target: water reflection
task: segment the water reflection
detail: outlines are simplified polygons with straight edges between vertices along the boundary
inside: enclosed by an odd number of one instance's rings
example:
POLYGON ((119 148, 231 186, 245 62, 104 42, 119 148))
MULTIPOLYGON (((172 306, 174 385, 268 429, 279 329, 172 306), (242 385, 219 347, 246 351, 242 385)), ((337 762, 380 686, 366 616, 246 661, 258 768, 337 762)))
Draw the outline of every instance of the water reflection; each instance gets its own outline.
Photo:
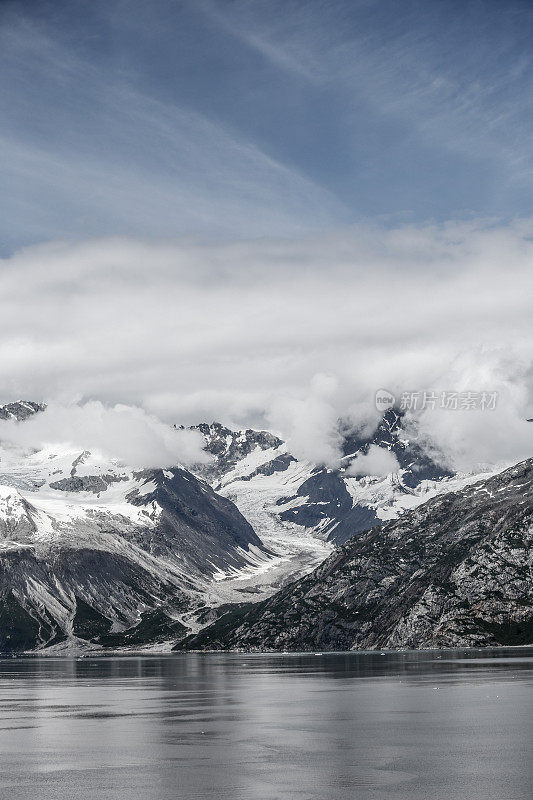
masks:
POLYGON ((533 681, 533 649, 407 653, 261 655, 219 654, 69 659, 42 658, 0 661, 0 743, 3 758, 0 786, 9 797, 49 799, 58 797, 166 800, 170 798, 196 798, 342 800, 346 798, 437 800, 531 800, 533 788, 529 763, 532 739, 531 688, 533 681))

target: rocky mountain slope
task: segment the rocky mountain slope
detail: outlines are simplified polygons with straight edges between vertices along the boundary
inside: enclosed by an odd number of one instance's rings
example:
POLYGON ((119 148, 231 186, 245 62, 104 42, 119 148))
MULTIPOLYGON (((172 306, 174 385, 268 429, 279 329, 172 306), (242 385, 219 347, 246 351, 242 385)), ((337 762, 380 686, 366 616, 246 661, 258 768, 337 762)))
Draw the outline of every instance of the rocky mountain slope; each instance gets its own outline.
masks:
POLYGON ((429 457, 416 439, 406 433, 404 414, 390 408, 367 436, 346 426, 343 432, 343 456, 338 469, 331 469, 298 459, 289 451, 286 443, 269 432, 251 430, 233 431, 219 423, 196 425, 204 437, 207 451, 213 456, 213 463, 192 468, 196 474, 209 481, 215 490, 232 501, 251 524, 272 557, 254 571, 230 570, 221 575, 208 604, 256 601, 274 593, 291 581, 310 572, 339 545, 352 536, 395 518, 433 496, 457 489, 475 480, 477 476, 461 474, 455 475, 429 457), (394 471, 384 475, 351 475, 351 466, 356 457, 367 454, 371 448, 391 455, 394 471))
POLYGON ((403 648, 429 648, 527 644, 533 642, 533 458, 492 477, 427 502, 381 528, 375 528, 348 541, 312 573, 260 603, 225 614, 217 622, 177 645, 177 649, 328 650, 403 648))
MULTIPOLYGON (((204 607, 214 581, 229 572, 254 571, 272 556, 234 504, 183 468, 135 471, 97 454, 52 445, 35 452, 21 452, 20 448, 0 447, 0 650, 32 649, 55 643, 85 640, 117 646, 123 633, 126 640, 147 641, 174 638, 177 628, 185 630, 181 618, 197 608, 204 607)), ((9 406, 7 412, 23 421, 32 404, 22 403, 9 406)), ((33 413, 43 409, 34 403, 33 413)))
POLYGON ((341 544, 355 534, 368 529, 398 515, 402 510, 425 500, 428 492, 436 492, 446 487, 446 479, 453 478, 453 473, 430 458, 416 442, 409 441, 402 427, 403 414, 394 409, 388 409, 371 434, 366 436, 347 430, 343 439, 343 454, 342 465, 339 470, 315 468, 304 482, 298 487, 296 495, 278 499, 278 504, 287 506, 280 513, 280 518, 317 530, 337 544, 341 544), (350 466, 356 457, 365 456, 372 447, 393 454, 399 466, 386 476, 363 475, 358 477, 350 477, 350 466), (298 503, 297 498, 304 498, 305 502, 298 503))

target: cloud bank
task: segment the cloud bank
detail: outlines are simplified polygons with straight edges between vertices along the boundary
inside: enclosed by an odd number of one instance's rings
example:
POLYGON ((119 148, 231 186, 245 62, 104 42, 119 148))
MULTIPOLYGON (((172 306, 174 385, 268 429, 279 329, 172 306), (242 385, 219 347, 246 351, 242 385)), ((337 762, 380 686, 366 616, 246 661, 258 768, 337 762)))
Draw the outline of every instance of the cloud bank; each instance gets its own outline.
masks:
POLYGON ((14 421, 3 421, 0 433, 3 443, 29 448, 41 448, 50 444, 54 445, 61 444, 83 450, 95 451, 117 459, 134 468, 165 467, 179 464, 188 465, 207 462, 210 458, 203 450, 204 438, 196 431, 174 429, 146 413, 143 409, 124 405, 105 407, 100 401, 91 401, 86 403, 66 405, 52 403, 44 413, 39 413, 21 423, 14 421))
POLYGON ((55 243, 24 249, 2 262, 0 277, 0 359, 4 402, 20 398, 60 402, 98 400, 110 407, 120 403, 137 406, 168 423, 189 424, 217 419, 234 426, 274 427, 298 454, 331 465, 338 463, 338 419, 350 419, 355 426, 378 420, 373 393, 383 386, 399 397, 404 390, 499 391, 499 404, 494 412, 427 411, 420 420, 421 430, 462 464, 530 456, 533 425, 523 422, 532 412, 532 367, 533 219, 506 225, 475 222, 387 229, 363 225, 334 234, 294 240, 216 244, 108 239, 74 243, 55 243))

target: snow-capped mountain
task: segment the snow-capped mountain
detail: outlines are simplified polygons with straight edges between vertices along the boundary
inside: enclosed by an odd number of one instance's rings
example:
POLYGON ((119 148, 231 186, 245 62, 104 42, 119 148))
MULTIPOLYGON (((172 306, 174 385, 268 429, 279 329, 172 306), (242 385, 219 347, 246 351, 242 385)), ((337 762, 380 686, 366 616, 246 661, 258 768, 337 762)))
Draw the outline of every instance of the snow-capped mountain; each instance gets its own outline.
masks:
POLYGON ((294 491, 312 473, 313 465, 300 462, 286 452, 286 445, 281 439, 266 431, 233 431, 217 423, 197 426, 206 440, 206 448, 214 457, 214 462, 207 469, 203 465, 193 469, 197 474, 209 477, 215 491, 233 502, 252 526, 272 557, 253 573, 238 571, 226 574, 216 587, 217 593, 224 597, 225 602, 233 603, 251 599, 257 600, 276 591, 288 582, 310 571, 332 551, 334 544, 311 528, 281 518, 279 500, 286 491, 294 491))
POLYGON ((405 511, 439 493, 452 490, 472 480, 475 476, 455 475, 445 467, 435 462, 416 441, 409 440, 402 427, 403 414, 391 408, 384 415, 372 433, 366 436, 347 430, 344 436, 342 466, 338 469, 330 469, 295 458, 280 439, 265 431, 231 431, 216 423, 199 427, 206 440, 206 447, 215 457, 215 464, 209 467, 209 476, 216 491, 232 499, 254 526, 260 537, 275 549, 273 538, 299 533, 309 544, 313 538, 339 545, 355 534, 395 518, 405 511), (369 475, 351 476, 350 467, 356 457, 367 455, 371 447, 393 454, 394 471, 384 476, 369 475))
MULTIPOLYGON (((99 454, 51 445, 38 451, 24 452, 19 448, 1 447, 0 462, 0 649, 23 649, 86 638, 119 642, 121 633, 142 622, 146 642, 154 625, 158 637, 174 638, 179 618, 205 605, 216 580, 229 573, 259 570, 272 556, 232 502, 216 493, 209 485, 181 467, 136 471, 99 454)), ((8 413, 15 415, 32 404, 12 404, 8 413)), ((131 642, 133 634, 131 630, 124 636, 131 642)))
POLYGON ((0 420, 14 420, 21 421, 40 411, 44 411, 46 407, 44 404, 37 403, 30 401, 20 401, 0 406, 0 420))
POLYGON ((297 651, 370 649, 470 647, 532 644, 533 632, 533 458, 460 490, 431 500, 394 521, 352 538, 314 571, 264 601, 222 615, 213 624, 176 645, 176 649, 293 650, 297 651))
MULTIPOLYGON (((370 437, 347 431, 341 468, 332 470, 295 458, 281 439, 266 431, 233 431, 217 423, 197 426, 214 461, 189 471, 179 466, 168 469, 136 470, 96 452, 56 444, 29 451, 3 445, 0 425, 0 650, 76 646, 88 641, 94 646, 136 646, 173 641, 211 621, 226 605, 261 600, 313 570, 349 537, 392 519, 435 495, 455 489, 475 480, 475 476, 454 476, 429 459, 417 444, 406 439, 400 415, 390 410, 370 437), (372 446, 394 455, 399 468, 385 477, 350 475, 350 466, 358 455, 365 455, 372 446)), ((30 415, 45 412, 45 406, 29 401, 0 406, 0 418, 24 425, 30 415)))
POLYGON ((278 448, 283 444, 282 440, 267 431, 258 431, 251 429, 234 431, 216 422, 209 425, 205 423, 193 426, 192 430, 198 430, 204 437, 206 443, 205 450, 214 457, 212 463, 198 467, 197 471, 213 483, 235 468, 241 461, 257 450, 268 451, 278 448))

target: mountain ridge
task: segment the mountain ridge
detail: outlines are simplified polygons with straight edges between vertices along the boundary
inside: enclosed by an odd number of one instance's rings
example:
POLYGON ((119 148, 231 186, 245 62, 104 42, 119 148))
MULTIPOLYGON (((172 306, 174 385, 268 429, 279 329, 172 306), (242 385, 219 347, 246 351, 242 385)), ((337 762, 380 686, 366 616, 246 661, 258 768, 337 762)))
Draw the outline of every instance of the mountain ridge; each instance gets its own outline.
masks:
MULTIPOLYGON (((376 524, 386 526, 429 499, 466 486, 480 477, 454 475, 430 459, 402 430, 403 416, 391 408, 368 436, 346 428, 341 466, 336 470, 297 459, 280 438, 267 431, 233 431, 219 423, 194 426, 204 437, 206 451, 213 456, 212 464, 137 471, 99 453, 56 445, 29 452, 2 448, 0 464, 0 628, 9 633, 0 639, 0 646, 62 653, 70 648, 168 647, 226 614, 238 615, 251 599, 255 604, 278 594, 316 569, 350 537, 363 535, 376 524), (372 446, 394 453, 399 471, 385 476, 350 476, 347 467, 357 455, 366 455, 372 446)), ((24 401, 3 405, 1 418, 24 424, 30 415, 46 411, 45 404, 24 401)))

